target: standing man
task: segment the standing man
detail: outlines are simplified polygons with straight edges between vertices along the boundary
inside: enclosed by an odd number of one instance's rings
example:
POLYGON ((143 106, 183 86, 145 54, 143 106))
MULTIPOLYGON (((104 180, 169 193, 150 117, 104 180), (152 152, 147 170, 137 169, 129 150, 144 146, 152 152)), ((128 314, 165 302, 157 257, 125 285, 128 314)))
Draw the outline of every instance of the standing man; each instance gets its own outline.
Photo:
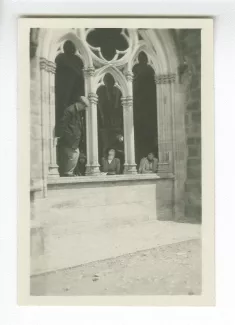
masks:
POLYGON ((87 98, 81 95, 78 100, 78 101, 65 109, 64 114, 61 121, 60 130, 59 149, 58 147, 59 155, 59 166, 60 176, 74 176, 74 170, 77 164, 79 156, 79 146, 82 134, 82 123, 81 119, 80 112, 84 110, 89 106, 89 102, 87 98))

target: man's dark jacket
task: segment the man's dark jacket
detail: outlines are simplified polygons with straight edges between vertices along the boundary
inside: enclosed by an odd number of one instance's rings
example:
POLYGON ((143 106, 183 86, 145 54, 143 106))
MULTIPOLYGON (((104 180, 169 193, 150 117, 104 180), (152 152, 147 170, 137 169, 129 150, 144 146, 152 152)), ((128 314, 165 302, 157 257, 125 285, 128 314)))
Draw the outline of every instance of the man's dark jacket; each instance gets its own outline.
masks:
POLYGON ((75 104, 73 104, 65 109, 63 118, 62 119, 60 125, 60 142, 59 140, 60 145, 71 148, 76 149, 80 146, 79 145, 82 133, 82 126, 80 114, 77 109, 75 104))

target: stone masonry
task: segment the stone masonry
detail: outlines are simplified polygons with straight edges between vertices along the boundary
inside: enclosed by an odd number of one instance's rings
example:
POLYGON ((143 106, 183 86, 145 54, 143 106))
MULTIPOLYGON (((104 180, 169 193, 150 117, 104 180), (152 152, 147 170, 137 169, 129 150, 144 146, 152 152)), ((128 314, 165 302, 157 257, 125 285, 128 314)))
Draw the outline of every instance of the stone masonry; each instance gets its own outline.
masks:
POLYGON ((198 29, 194 30, 181 30, 179 34, 180 41, 182 52, 185 62, 187 68, 186 75, 183 81, 186 85, 186 99, 185 122, 187 149, 187 173, 185 185, 185 217, 191 219, 201 221, 201 49, 201 31, 198 29))

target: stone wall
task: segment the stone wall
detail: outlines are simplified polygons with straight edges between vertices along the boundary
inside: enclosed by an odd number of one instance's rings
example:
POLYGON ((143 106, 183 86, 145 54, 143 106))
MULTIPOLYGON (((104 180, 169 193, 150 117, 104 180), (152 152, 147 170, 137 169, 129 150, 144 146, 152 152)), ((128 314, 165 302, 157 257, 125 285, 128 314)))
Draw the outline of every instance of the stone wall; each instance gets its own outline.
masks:
POLYGON ((30 103, 30 161, 31 170, 30 171, 31 185, 41 182, 42 178, 42 140, 41 117, 41 112, 40 89, 40 75, 39 77, 40 70, 38 64, 38 60, 36 56, 31 59, 30 70, 30 103))
MULTIPOLYGON (((36 212, 36 218, 32 224, 31 237, 31 274, 35 274, 74 266, 100 259, 110 258, 116 256, 129 253, 142 248, 132 247, 131 243, 124 245, 119 241, 121 232, 126 243, 128 243, 128 236, 133 224, 143 224, 156 220, 173 220, 173 178, 167 178, 146 180, 104 181, 88 182, 89 177, 86 177, 88 183, 80 182, 69 184, 49 184, 47 198, 37 200, 36 212), (110 245, 109 253, 97 252, 96 248, 100 240, 104 241, 104 245, 110 245)), ((134 232, 132 236, 138 236, 134 232)))
POLYGON ((187 150, 187 173, 185 185, 185 217, 194 220, 201 221, 201 30, 198 29, 194 30, 187 30, 181 30, 179 36, 182 53, 184 59, 185 71, 182 71, 184 75, 181 81, 185 84, 186 94, 185 126, 186 128, 187 150))

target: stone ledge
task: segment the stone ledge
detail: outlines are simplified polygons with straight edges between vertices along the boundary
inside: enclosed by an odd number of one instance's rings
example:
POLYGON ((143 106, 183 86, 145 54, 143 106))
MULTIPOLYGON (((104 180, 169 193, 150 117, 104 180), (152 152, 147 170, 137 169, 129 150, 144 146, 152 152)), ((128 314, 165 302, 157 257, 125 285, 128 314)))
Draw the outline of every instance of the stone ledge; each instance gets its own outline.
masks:
POLYGON ((119 175, 113 175, 105 176, 101 175, 91 176, 66 177, 52 178, 48 178, 48 180, 47 184, 50 185, 58 185, 69 184, 90 183, 102 183, 113 182, 134 181, 155 181, 165 179, 173 179, 174 175, 170 173, 159 176, 159 175, 155 174, 141 174, 119 175))

